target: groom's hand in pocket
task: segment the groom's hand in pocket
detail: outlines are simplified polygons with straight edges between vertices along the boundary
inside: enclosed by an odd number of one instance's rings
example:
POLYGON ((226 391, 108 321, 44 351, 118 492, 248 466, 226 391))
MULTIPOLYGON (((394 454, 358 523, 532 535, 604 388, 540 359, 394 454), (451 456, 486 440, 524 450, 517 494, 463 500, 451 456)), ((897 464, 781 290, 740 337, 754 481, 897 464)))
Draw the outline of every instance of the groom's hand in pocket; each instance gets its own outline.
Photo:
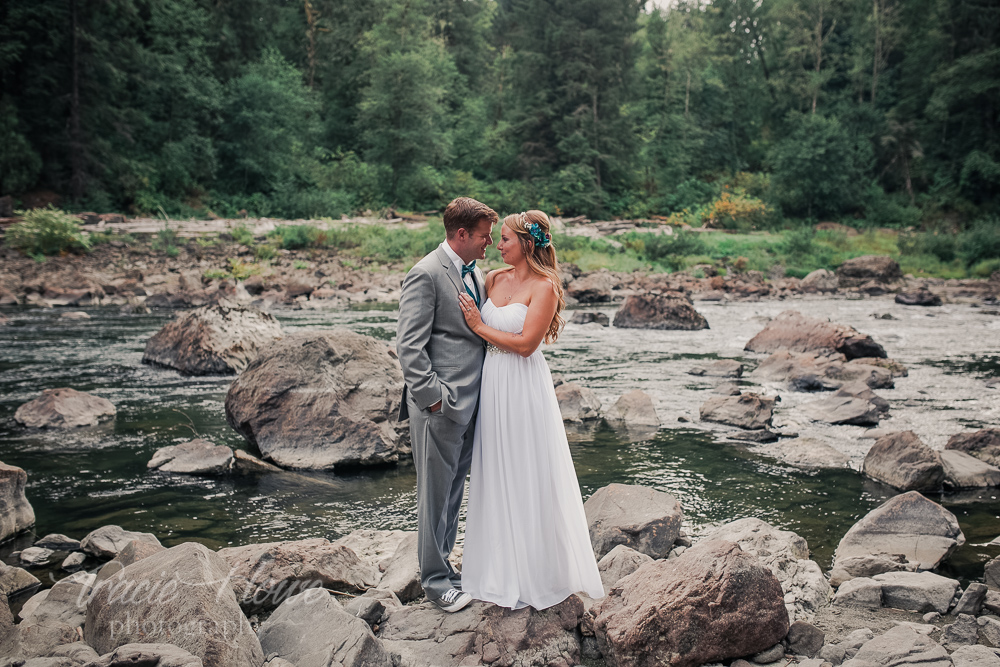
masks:
POLYGON ((442 401, 439 400, 439 401, 429 407, 429 411, 433 413, 438 411, 441 409, 442 405, 442 401))

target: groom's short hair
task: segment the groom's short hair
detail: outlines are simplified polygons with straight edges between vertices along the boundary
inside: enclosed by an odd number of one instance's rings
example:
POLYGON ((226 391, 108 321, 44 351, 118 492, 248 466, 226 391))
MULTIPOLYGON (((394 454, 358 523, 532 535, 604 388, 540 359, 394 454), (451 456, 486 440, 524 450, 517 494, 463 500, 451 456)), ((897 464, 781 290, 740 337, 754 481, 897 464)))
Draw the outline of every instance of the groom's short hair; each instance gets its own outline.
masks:
POLYGON ((460 197, 451 201, 446 208, 443 215, 443 220, 447 237, 451 238, 460 229, 465 229, 471 234, 483 219, 488 220, 492 227, 498 220, 498 214, 488 206, 474 199, 467 197, 460 197))

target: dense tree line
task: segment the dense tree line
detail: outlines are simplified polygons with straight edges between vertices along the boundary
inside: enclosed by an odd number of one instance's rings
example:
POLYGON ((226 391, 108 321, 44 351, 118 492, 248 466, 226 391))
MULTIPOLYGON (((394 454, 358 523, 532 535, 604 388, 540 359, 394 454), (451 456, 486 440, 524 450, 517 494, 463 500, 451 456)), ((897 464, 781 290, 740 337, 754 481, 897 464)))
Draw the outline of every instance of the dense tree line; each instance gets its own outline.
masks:
POLYGON ((794 219, 857 219, 881 225, 960 224, 995 214, 1000 193, 1000 0, 681 0, 657 7, 635 0, 6 0, 0 6, 0 195, 51 188, 78 208, 176 214, 330 216, 370 208, 436 209, 456 194, 477 196, 505 211, 537 206, 553 212, 607 216, 672 215, 679 220, 758 226, 794 219))

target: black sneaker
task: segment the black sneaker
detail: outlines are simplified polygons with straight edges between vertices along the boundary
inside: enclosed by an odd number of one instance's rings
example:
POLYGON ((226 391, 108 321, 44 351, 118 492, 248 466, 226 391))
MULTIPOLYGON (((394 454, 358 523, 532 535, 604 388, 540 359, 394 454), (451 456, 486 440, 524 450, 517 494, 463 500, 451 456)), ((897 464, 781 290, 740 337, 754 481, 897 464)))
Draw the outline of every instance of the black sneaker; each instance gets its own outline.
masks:
POLYGON ((457 589, 453 588, 447 591, 438 599, 433 601, 439 608, 446 612, 452 613, 461 610, 474 600, 471 595, 457 589))

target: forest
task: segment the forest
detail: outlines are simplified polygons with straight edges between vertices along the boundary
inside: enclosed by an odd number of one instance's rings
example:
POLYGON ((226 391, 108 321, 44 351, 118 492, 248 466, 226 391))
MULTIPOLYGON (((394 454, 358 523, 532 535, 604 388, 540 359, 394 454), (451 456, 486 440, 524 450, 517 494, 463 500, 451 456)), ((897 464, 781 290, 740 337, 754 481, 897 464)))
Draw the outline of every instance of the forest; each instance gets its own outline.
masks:
POLYGON ((1000 178, 1000 0, 676 0, 656 4, 630 0, 6 0, 0 6, 0 195, 12 195, 19 206, 41 191, 64 208, 165 216, 323 218, 370 210, 434 211, 458 195, 476 196, 502 213, 538 207, 552 214, 636 218, 740 230, 793 228, 806 222, 835 221, 856 226, 960 232, 984 225, 996 229, 1000 178))

